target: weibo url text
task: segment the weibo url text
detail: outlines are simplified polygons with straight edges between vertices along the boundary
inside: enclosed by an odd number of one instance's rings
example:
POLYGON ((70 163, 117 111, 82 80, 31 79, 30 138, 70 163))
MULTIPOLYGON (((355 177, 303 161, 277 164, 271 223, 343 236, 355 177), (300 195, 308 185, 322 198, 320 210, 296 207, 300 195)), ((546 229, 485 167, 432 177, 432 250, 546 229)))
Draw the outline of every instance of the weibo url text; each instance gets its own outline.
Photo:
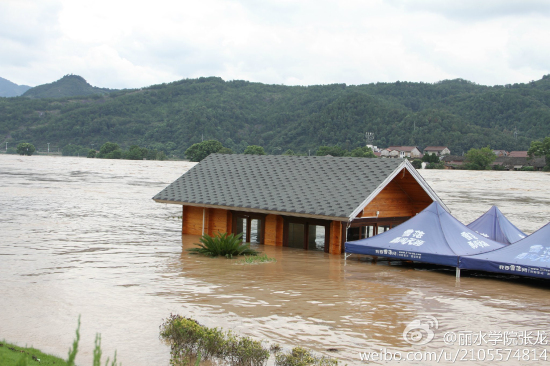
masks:
POLYGON ((383 347, 379 352, 374 351, 370 352, 361 352, 360 357, 361 361, 399 361, 452 362, 493 361, 500 361, 504 362, 511 361, 523 361, 527 362, 532 361, 547 361, 550 357, 549 352, 545 349, 533 349, 529 348, 517 349, 504 348, 474 349, 464 349, 464 348, 452 350, 426 351, 419 351, 403 352, 397 351, 393 352, 383 347))

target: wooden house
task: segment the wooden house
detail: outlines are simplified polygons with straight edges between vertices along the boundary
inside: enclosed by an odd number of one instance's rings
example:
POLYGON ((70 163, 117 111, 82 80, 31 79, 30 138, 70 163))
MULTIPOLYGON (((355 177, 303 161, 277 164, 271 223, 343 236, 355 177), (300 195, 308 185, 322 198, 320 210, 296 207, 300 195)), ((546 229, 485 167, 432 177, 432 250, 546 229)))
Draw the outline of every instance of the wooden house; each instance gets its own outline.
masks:
POLYGON ((243 239, 248 242, 323 251, 334 254, 342 254, 344 242, 377 234, 403 222, 420 212, 434 201, 444 205, 435 193, 407 160, 345 157, 232 155, 212 154, 180 177, 153 198, 156 202, 182 205, 182 234, 243 233, 243 239))

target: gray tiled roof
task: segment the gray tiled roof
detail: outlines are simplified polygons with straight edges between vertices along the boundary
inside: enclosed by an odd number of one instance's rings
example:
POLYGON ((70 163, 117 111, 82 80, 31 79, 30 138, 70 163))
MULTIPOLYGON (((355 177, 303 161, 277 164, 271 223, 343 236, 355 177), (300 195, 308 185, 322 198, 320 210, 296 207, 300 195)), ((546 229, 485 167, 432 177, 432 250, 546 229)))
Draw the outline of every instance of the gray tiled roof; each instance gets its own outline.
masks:
POLYGON ((340 157, 269 156, 212 154, 152 198, 157 200, 198 205, 211 205, 260 210, 287 212, 293 214, 303 214, 346 218, 402 163, 402 159, 385 159, 340 157))

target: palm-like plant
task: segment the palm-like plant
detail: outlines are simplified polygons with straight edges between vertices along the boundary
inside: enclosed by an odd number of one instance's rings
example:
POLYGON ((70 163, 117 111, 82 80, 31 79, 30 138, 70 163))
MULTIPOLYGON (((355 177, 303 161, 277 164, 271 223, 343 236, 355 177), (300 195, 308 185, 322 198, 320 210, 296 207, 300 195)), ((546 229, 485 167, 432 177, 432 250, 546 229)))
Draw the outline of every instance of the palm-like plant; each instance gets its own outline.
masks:
POLYGON ((194 243, 199 247, 187 249, 191 254, 201 254, 213 257, 222 256, 229 258, 240 255, 258 255, 257 251, 250 248, 250 243, 242 243, 242 234, 236 234, 238 235, 223 233, 224 234, 219 233, 213 237, 207 234, 205 234, 199 239, 200 243, 194 243))

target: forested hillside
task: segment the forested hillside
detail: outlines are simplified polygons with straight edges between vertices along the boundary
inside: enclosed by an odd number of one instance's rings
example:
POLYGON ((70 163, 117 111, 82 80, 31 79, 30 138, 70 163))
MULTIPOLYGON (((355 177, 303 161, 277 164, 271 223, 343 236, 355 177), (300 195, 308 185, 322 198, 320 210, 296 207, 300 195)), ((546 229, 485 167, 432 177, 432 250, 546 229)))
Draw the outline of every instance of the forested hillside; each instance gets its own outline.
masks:
POLYGON ((52 83, 40 85, 29 89, 22 96, 30 98, 59 98, 74 97, 95 95, 98 94, 103 95, 111 92, 111 90, 102 88, 94 87, 87 83, 85 79, 77 75, 65 75, 63 78, 52 83))
POLYGON ((191 145, 202 140, 216 139, 238 153, 251 144, 264 146, 266 152, 279 154, 289 149, 303 153, 323 145, 339 145, 348 150, 365 144, 364 135, 366 131, 375 133, 374 144, 383 147, 391 145, 448 145, 454 154, 489 145, 494 148, 510 150, 527 150, 531 140, 550 136, 550 75, 527 84, 486 87, 460 79, 442 81, 434 84, 403 82, 348 86, 341 84, 302 87, 298 86, 269 85, 244 81, 227 81, 214 77, 184 80, 135 90, 124 90, 93 96, 56 99, 0 98, 0 135, 11 143, 30 142, 41 146, 48 142, 61 146, 73 144, 97 148, 107 141, 115 142, 124 147, 137 145, 163 151, 170 155, 183 156, 183 152, 191 145), (519 132, 514 139, 514 128, 519 132))

